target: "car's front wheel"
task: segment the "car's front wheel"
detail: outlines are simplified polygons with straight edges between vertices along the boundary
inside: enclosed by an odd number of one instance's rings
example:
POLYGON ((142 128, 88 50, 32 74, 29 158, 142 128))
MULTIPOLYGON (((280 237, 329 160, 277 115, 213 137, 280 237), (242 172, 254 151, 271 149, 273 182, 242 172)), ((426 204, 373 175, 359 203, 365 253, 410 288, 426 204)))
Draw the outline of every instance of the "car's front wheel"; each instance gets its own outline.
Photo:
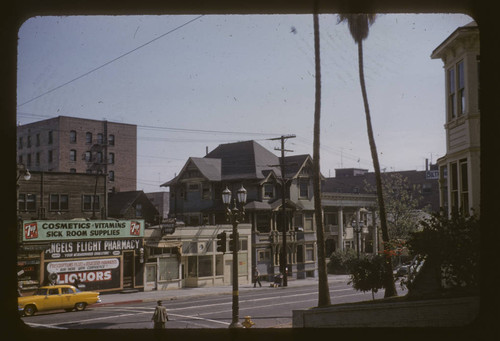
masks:
POLYGON ((27 316, 32 316, 34 315, 36 311, 36 307, 33 305, 29 305, 24 308, 24 315, 27 316))
POLYGON ((86 303, 82 302, 80 302, 76 304, 75 307, 76 311, 83 311, 86 307, 86 303))

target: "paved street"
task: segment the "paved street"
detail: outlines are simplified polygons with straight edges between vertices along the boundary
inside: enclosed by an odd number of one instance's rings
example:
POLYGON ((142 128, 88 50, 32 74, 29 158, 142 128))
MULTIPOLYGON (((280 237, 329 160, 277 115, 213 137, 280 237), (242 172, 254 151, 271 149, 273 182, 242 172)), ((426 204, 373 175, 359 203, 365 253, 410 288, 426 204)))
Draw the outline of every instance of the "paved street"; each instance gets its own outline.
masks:
MULTIPOLYGON (((22 317, 23 321, 28 325, 35 328, 78 329, 133 329, 152 328, 151 317, 159 295, 173 295, 169 298, 163 297, 170 319, 166 328, 173 329, 200 328, 228 328, 232 317, 232 298, 228 286, 218 288, 205 288, 170 290, 166 292, 102 295, 103 304, 92 306, 81 312, 72 312, 68 313, 61 311, 45 313, 40 313, 32 317, 22 317)), ((285 288, 270 288, 265 281, 262 288, 247 285, 240 288, 239 311, 240 322, 249 315, 255 324, 254 328, 291 328, 292 316, 292 310, 309 308, 317 305, 317 280, 310 279, 302 281, 289 281, 290 285, 285 288)), ((347 282, 347 276, 333 276, 329 279, 332 304, 369 300, 372 298, 370 292, 364 293, 355 291, 347 282)), ((383 291, 376 293, 376 298, 383 298, 383 291)))

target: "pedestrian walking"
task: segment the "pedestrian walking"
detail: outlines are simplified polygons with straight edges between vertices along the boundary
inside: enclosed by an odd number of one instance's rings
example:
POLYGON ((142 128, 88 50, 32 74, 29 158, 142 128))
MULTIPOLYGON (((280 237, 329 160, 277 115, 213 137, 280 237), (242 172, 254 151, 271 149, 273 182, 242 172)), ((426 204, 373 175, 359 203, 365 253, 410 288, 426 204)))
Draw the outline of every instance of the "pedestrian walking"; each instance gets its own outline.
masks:
POLYGON ((260 281, 260 274, 255 265, 253 268, 253 274, 254 287, 255 289, 256 285, 258 281, 259 286, 262 287, 262 285, 260 281))
POLYGON ((154 329, 165 329, 165 321, 169 321, 166 309, 163 305, 162 307, 162 301, 158 299, 152 319, 153 322, 154 320, 154 329))

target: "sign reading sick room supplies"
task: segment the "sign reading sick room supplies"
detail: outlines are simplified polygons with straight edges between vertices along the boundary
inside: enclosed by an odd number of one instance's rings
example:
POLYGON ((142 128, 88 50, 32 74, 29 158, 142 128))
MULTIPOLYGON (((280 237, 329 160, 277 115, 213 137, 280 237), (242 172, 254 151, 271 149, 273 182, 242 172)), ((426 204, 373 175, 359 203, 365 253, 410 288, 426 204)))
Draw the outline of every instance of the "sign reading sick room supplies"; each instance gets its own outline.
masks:
POLYGON ((104 220, 82 221, 58 221, 37 220, 33 221, 23 221, 23 241, 34 241, 63 240, 88 239, 108 239, 138 237, 144 237, 144 220, 104 220))

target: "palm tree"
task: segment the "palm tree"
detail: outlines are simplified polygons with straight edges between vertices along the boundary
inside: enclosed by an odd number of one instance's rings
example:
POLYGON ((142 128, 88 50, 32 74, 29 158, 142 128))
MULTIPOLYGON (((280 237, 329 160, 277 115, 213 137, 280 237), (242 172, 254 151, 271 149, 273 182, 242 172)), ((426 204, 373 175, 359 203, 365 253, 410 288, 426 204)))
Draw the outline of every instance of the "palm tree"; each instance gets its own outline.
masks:
POLYGON ((320 49, 319 26, 319 18, 318 13, 316 10, 313 17, 314 23, 314 39, 315 61, 315 79, 316 93, 315 102, 314 125, 313 158, 313 185, 315 212, 317 232, 318 262, 318 307, 323 307, 331 304, 328 283, 326 263, 326 256, 324 232, 321 204, 320 173, 320 131, 321 87, 320 49))
POLYGON ((360 83, 365 111, 367 130, 376 179, 376 185, 379 207, 379 211, 382 234, 382 238, 384 243, 384 253, 386 256, 385 268, 386 272, 385 285, 385 297, 396 296, 397 294, 395 287, 393 276, 393 272, 391 260, 388 250, 389 246, 389 239, 386 215, 385 207, 382 189, 381 174, 377 151, 372 127, 364 76, 363 65, 363 40, 368 37, 369 29, 370 25, 374 23, 376 16, 375 14, 347 14, 338 16, 338 23, 347 22, 350 33, 358 47, 358 60, 360 83))

